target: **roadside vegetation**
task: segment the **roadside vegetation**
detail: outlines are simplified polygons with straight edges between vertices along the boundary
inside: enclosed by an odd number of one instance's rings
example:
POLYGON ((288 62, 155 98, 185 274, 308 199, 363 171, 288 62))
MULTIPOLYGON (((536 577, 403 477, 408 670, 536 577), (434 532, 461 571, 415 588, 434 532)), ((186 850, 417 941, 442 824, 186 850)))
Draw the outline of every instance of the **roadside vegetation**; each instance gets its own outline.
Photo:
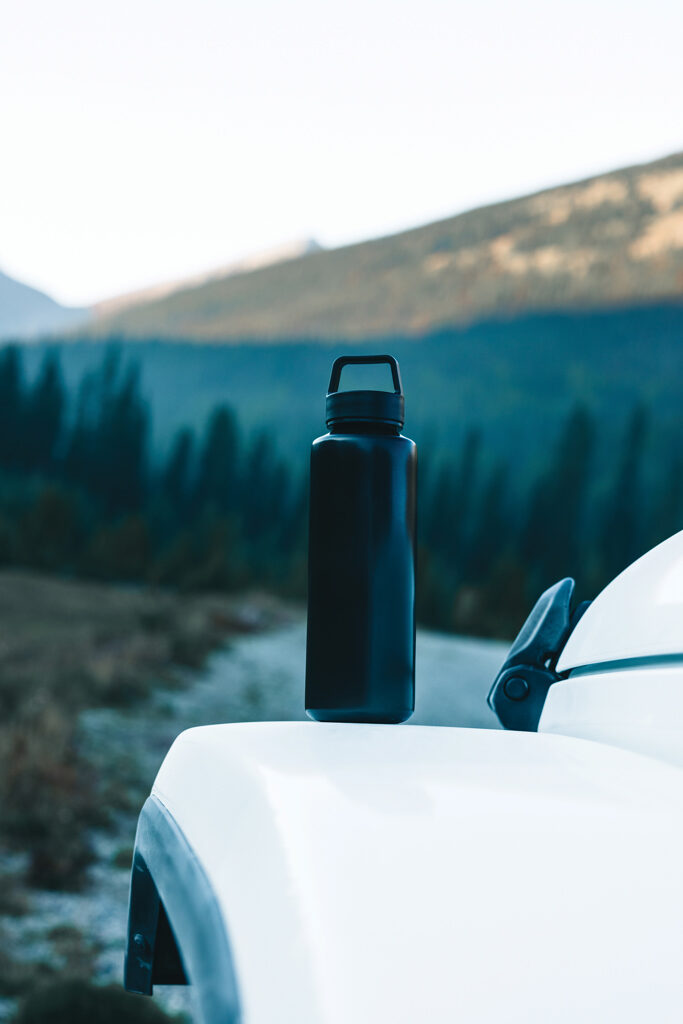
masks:
MULTIPOLYGON (((130 838, 148 780, 137 779, 135 751, 123 765, 102 762, 83 740, 81 714, 91 708, 111 707, 125 716, 151 714, 148 699, 158 687, 183 687, 189 671, 201 666, 208 653, 238 635, 278 623, 292 614, 276 601, 263 594, 182 594, 164 589, 61 579, 27 570, 0 570, 0 1019, 4 1020, 2 1002, 22 1000, 17 1021, 68 1023, 96 1019, 153 1022, 170 1019, 151 1001, 126 996, 120 988, 92 986, 101 949, 96 938, 69 921, 41 930, 42 938, 26 936, 21 918, 32 913, 33 890, 80 891, 89 883, 88 867, 96 861, 95 835, 117 833, 121 817, 129 820, 130 838), (30 956, 25 953, 26 942, 38 945, 30 956), (11 936, 22 935, 18 948, 11 936)), ((125 872, 131 867, 131 847, 116 848, 111 856, 112 867, 125 872)))
MULTIPOLYGON (((126 804, 126 789, 113 790, 111 780, 100 779, 80 755, 77 739, 78 716, 83 709, 101 706, 132 707, 144 700, 154 687, 181 685, 182 669, 200 667, 208 653, 236 634, 276 622, 279 614, 275 603, 259 595, 232 597, 221 595, 181 595, 167 591, 61 580, 30 572, 0 571, 0 832, 6 845, 29 852, 26 880, 32 885, 62 890, 80 887, 92 857, 90 830, 107 824, 107 815, 126 804)), ((3 901, 16 897, 16 889, 7 889, 3 901)), ((0 878, 0 913, 4 894, 0 878)))
POLYGON ((13 1024, 92 1024, 96 1021, 100 1024, 160 1024, 181 1023, 185 1018, 166 1014, 155 1002, 142 996, 131 995, 117 985, 97 986, 84 980, 72 979, 38 987, 25 1001, 15 1018, 13 1024))

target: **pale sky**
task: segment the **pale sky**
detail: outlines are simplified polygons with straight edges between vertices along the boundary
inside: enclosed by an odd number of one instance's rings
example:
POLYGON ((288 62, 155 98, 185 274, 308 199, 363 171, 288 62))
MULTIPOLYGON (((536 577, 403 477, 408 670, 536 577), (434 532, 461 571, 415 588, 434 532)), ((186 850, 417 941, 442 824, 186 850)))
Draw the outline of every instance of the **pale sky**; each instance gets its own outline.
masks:
POLYGON ((115 0, 8 0, 0 15, 0 268, 69 304, 84 304, 143 286, 209 269, 258 251, 310 235, 329 247, 385 234, 490 202, 683 149, 683 2, 679 0, 410 0, 115 0))

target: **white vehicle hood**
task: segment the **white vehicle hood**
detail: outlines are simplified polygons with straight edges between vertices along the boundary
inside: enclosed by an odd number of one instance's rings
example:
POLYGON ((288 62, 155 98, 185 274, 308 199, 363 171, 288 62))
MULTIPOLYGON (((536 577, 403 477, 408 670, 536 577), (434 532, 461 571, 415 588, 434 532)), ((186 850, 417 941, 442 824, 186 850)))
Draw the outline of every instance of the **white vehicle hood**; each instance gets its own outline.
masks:
POLYGON ((215 726, 187 731, 178 738, 163 765, 152 793, 175 819, 203 868, 223 917, 233 952, 244 1024, 545 1024, 679 1022, 683 1000, 681 957, 683 910, 683 772, 668 764, 594 742, 555 735, 425 727, 282 723, 215 726))

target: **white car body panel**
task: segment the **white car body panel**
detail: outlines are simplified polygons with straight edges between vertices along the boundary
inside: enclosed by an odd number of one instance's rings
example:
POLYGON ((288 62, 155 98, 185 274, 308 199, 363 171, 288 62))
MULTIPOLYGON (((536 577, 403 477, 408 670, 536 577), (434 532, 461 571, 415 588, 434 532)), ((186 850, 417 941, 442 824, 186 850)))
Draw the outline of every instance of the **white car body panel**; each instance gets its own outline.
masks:
POLYGON ((677 664, 663 665, 658 663, 621 669, 616 666, 607 669, 587 672, 574 671, 567 680, 557 682, 550 688, 538 727, 539 732, 555 733, 599 741, 664 760, 683 768, 683 659, 677 664))
POLYGON ((683 774, 676 767, 599 743, 553 735, 426 727, 280 723, 215 726, 190 730, 176 740, 159 773, 153 792, 185 834, 209 881, 224 920, 232 949, 244 1024, 455 1024, 545 1024, 679 1022, 683 1003, 681 952, 683 923, 683 774))
POLYGON ((562 672, 581 666, 589 666, 635 659, 672 656, 683 660, 683 530, 653 549, 635 562, 611 582, 592 603, 569 638, 557 665, 557 671, 562 672))
POLYGON ((567 641, 556 668, 569 676, 550 687, 539 724, 539 732, 555 733, 595 740, 658 758, 683 767, 683 532, 679 532, 640 558, 616 578, 592 603, 567 641))

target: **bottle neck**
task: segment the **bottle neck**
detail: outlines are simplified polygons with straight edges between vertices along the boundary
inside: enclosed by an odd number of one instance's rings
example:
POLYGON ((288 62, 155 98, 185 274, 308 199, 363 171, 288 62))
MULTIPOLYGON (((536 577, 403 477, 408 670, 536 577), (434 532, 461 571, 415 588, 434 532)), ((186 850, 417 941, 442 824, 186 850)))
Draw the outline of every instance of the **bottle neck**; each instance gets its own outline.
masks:
POLYGON ((345 420, 328 424, 329 434, 354 434, 371 435, 400 436, 400 428, 399 424, 373 420, 345 420))

